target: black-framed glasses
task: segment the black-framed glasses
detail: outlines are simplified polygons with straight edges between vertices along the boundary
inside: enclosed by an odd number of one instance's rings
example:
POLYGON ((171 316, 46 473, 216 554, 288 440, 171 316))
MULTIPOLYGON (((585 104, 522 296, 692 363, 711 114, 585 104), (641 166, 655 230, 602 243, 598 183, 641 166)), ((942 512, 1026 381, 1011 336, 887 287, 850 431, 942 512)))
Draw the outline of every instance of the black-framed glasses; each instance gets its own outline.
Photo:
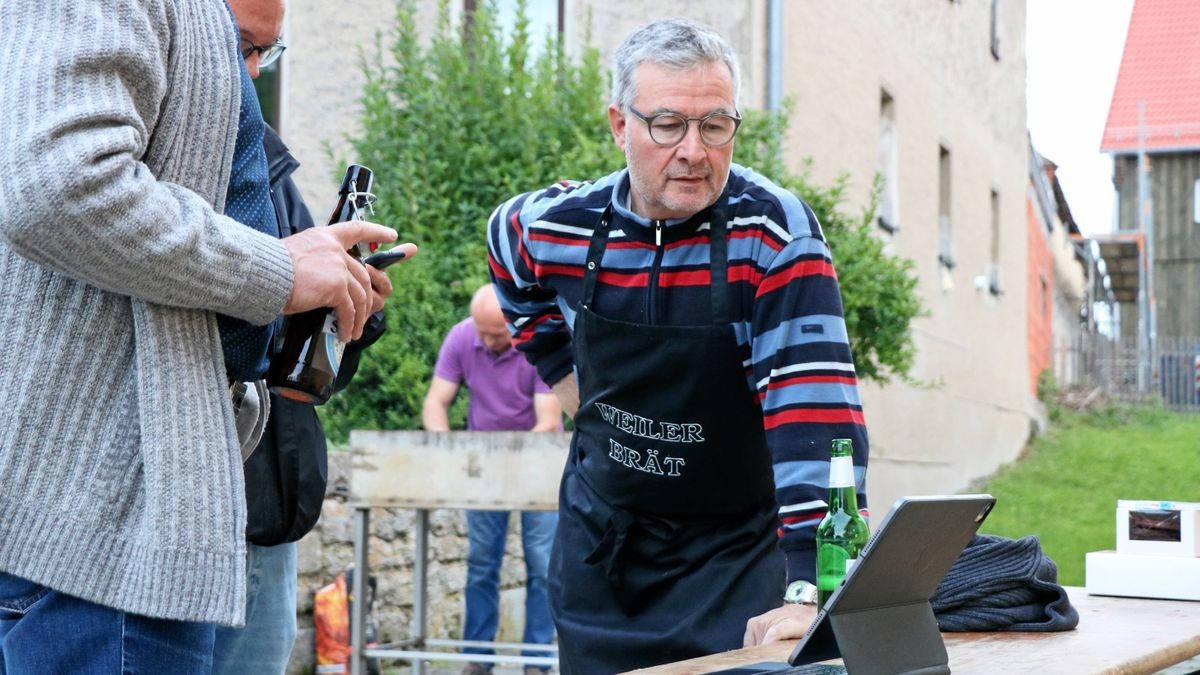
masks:
POLYGON ((273 64, 283 53, 288 48, 281 38, 277 37, 272 43, 264 46, 257 45, 244 38, 241 38, 241 54, 243 59, 247 59, 254 53, 258 53, 258 67, 265 68, 273 64))
POLYGON ((702 117, 687 117, 678 113, 669 112, 646 115, 629 106, 628 110, 647 125, 650 137, 656 144, 664 146, 673 146, 681 142, 687 134, 690 123, 695 122, 699 130, 701 140, 707 146, 716 148, 726 145, 732 141, 742 121, 739 116, 721 112, 714 112, 702 117))

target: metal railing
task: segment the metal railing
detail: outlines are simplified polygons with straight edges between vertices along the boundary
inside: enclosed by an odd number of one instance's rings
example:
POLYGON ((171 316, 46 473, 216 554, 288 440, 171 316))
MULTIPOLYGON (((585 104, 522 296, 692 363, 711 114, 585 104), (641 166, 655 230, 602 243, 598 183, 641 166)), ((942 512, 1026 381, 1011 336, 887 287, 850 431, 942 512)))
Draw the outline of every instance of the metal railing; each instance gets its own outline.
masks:
POLYGON ((1182 338, 1160 337, 1147 346, 1140 346, 1135 338, 1120 340, 1097 334, 1085 334, 1074 340, 1057 342, 1054 351, 1053 371, 1058 385, 1064 388, 1098 388, 1111 399, 1132 403, 1159 402, 1166 409, 1183 412, 1200 413, 1200 337, 1182 338))

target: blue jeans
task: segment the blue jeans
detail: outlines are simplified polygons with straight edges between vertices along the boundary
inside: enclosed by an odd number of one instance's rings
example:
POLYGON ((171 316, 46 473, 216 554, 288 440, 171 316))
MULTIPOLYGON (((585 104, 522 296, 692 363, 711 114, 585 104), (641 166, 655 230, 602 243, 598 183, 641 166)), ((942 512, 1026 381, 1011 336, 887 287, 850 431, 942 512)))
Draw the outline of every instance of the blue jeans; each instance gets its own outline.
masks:
POLYGON ((217 627, 213 671, 215 675, 282 675, 286 669, 297 633, 296 618, 297 574, 296 565, 297 546, 294 542, 268 547, 247 544, 247 581, 246 624, 243 628, 217 627))
MULTIPOLYGON (((510 512, 486 511, 467 511, 469 541, 464 640, 491 641, 495 639, 499 621, 499 578, 510 512)), ((550 644, 554 636, 554 625, 550 615, 547 582, 548 562, 558 520, 558 512, 521 512, 522 541, 527 571, 524 636, 522 642, 534 644, 550 644)), ((465 648, 465 653, 494 654, 493 649, 465 648)), ((527 656, 546 656, 547 652, 522 651, 527 656)))
POLYGON ((67 595, 16 576, 0 572, 0 674, 11 675, 35 674, 108 675, 118 674, 207 673, 211 670, 214 633, 214 624, 152 618, 126 612, 67 595))

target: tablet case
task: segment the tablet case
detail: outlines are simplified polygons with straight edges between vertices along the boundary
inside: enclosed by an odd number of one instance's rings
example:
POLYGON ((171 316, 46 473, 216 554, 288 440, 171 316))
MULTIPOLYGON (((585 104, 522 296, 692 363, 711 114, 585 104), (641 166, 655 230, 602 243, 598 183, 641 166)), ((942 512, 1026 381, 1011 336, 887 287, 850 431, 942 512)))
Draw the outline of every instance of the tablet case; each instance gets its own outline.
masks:
POLYGON ((947 654, 929 600, 996 502, 990 494, 906 497, 899 499, 868 543, 842 585, 835 590, 789 658, 788 664, 799 665, 841 657, 849 675, 866 675, 902 673, 939 674, 949 673, 947 654))

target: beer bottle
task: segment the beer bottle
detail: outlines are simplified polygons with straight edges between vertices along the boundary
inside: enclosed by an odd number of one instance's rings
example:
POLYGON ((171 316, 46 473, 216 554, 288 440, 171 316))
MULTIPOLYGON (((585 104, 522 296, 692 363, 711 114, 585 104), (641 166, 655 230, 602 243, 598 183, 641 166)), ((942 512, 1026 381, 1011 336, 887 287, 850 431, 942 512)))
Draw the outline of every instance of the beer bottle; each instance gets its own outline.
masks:
POLYGON ((818 609, 824 606, 825 602, 842 582, 857 559, 861 550, 869 539, 869 530, 866 521, 858 512, 851 439, 833 439, 830 467, 828 511, 816 529, 818 609))
MULTIPOLYGON (((331 396, 343 354, 344 344, 338 340, 335 313, 327 307, 287 316, 276 342, 277 348, 271 360, 267 381, 271 390, 282 397, 313 405, 323 404, 331 396)), ((328 222, 332 224, 361 218, 373 200, 371 192, 373 177, 372 171, 364 166, 350 164, 340 185, 338 202, 328 222)), ((348 254, 361 260, 370 252, 368 244, 359 243, 349 249, 348 254)))

